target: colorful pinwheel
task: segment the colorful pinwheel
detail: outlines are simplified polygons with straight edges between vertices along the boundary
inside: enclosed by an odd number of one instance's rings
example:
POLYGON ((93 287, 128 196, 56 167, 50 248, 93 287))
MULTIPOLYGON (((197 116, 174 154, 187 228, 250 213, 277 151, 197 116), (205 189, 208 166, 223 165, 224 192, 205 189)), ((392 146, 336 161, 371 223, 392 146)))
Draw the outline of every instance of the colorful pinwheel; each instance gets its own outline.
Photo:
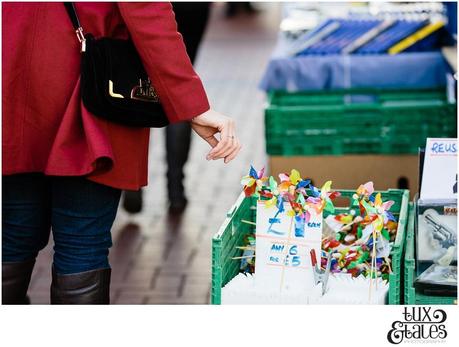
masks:
POLYGON ((378 193, 374 199, 374 203, 368 202, 364 200, 366 199, 361 199, 359 202, 363 207, 365 211, 365 216, 364 221, 371 223, 375 231, 379 233, 382 231, 384 226, 390 221, 394 222, 396 219, 389 210, 394 203, 394 201, 389 201, 383 202, 381 197, 381 193, 378 193))
POLYGON ((356 191, 356 194, 354 194, 354 199, 360 199, 364 197, 368 198, 373 194, 374 190, 374 186, 372 181, 371 181, 359 186, 356 191))
POLYGON ((309 185, 312 196, 307 198, 306 202, 308 206, 313 207, 319 215, 324 209, 328 212, 333 213, 335 210, 332 200, 341 195, 340 193, 335 191, 331 191, 331 187, 332 181, 327 181, 320 190, 319 190, 311 184, 309 185))
POLYGON ((294 200, 294 197, 297 183, 298 183, 301 179, 300 175, 298 171, 293 169, 290 175, 283 173, 279 174, 280 183, 278 187, 279 191, 279 193, 289 201, 294 200))
POLYGON ((360 210, 361 215, 365 214, 365 209, 361 202, 364 201, 374 201, 374 196, 372 195, 374 192, 374 185, 372 181, 370 181, 358 187, 355 194, 353 196, 354 201, 358 203, 360 210))
POLYGON ((267 207, 278 205, 278 201, 283 206, 282 202, 282 197, 278 198, 279 196, 278 186, 276 181, 271 175, 269 178, 269 193, 265 193, 261 195, 270 199, 265 202, 265 203, 267 207))
POLYGON ((263 182, 265 182, 268 178, 263 176, 265 171, 264 168, 258 172, 251 166, 250 170, 248 175, 243 177, 241 181, 241 184, 245 187, 243 188, 245 195, 245 196, 249 197, 250 196, 259 196, 259 193, 263 186, 263 182))
POLYGON ((293 169, 289 175, 284 173, 280 174, 279 173, 279 177, 281 182, 279 185, 279 193, 284 196, 288 197, 288 201, 295 200, 295 195, 300 194, 306 196, 306 187, 310 184, 310 180, 305 180, 301 178, 300 174, 297 170, 293 169))
POLYGON ((383 202, 381 197, 381 193, 378 193, 375 198, 374 205, 376 209, 378 214, 383 216, 383 221, 385 225, 388 221, 396 221, 396 220, 392 213, 389 211, 392 206, 395 202, 391 200, 384 202, 383 202))

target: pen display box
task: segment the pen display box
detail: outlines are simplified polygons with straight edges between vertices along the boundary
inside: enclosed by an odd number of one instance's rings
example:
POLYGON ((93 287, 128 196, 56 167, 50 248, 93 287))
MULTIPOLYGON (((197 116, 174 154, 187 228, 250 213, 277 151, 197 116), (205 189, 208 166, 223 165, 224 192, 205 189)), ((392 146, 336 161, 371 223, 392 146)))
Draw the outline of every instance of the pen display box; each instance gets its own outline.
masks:
POLYGON ((417 217, 414 205, 410 206, 409 215, 406 231, 406 239, 404 263, 404 273, 403 277, 404 285, 404 299, 403 303, 406 305, 450 305, 457 304, 457 295, 445 296, 447 295, 439 296, 428 295, 416 290, 414 283, 416 279, 415 235, 415 225, 417 222, 417 217))
POLYGON ((457 290, 457 202, 452 202, 448 203, 442 202, 424 202, 419 199, 416 208, 417 212, 416 225, 416 272, 417 278, 415 282, 416 289, 426 290, 433 294, 436 290, 440 295, 442 290, 451 291, 457 290))

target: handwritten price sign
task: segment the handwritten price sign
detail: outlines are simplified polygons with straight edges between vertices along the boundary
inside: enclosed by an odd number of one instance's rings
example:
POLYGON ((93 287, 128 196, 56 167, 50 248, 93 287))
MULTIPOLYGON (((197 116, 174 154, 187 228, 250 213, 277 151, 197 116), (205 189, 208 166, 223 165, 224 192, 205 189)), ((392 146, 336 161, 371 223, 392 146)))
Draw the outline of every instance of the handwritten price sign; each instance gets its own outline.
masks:
POLYGON ((289 203, 284 203, 284 213, 278 213, 276 206, 266 207, 263 201, 259 201, 257 206, 256 247, 256 259, 255 270, 257 281, 265 283, 267 290, 284 290, 304 292, 312 289, 314 285, 312 267, 309 255, 311 249, 315 249, 316 253, 320 255, 322 230, 322 214, 312 214, 310 219, 307 223, 301 218, 288 216, 287 212, 291 209, 289 203))

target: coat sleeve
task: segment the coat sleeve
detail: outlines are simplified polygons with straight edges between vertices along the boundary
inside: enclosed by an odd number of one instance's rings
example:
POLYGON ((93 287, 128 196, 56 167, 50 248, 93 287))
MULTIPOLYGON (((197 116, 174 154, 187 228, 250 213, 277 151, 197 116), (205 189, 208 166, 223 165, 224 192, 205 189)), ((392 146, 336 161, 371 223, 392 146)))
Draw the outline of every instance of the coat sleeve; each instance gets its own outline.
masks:
POLYGON ((186 51, 182 36, 178 32, 174 14, 170 3, 160 2, 131 3, 127 2, 119 2, 118 6, 124 21, 141 58, 145 68, 153 83, 166 113, 171 123, 190 119, 209 110, 209 103, 202 82, 194 70, 186 51))

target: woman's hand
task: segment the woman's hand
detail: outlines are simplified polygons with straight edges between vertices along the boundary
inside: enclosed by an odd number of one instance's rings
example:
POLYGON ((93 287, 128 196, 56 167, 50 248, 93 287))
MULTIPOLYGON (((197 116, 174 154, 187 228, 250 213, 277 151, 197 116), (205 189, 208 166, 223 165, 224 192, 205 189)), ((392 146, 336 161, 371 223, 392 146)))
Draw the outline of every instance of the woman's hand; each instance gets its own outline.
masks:
POLYGON ((192 119, 191 124, 194 131, 202 138, 209 143, 212 149, 206 156, 206 160, 214 160, 224 158, 224 163, 227 163, 236 157, 241 148, 241 145, 235 133, 235 121, 211 109, 192 119), (214 135, 220 132, 220 139, 217 139, 214 135))

